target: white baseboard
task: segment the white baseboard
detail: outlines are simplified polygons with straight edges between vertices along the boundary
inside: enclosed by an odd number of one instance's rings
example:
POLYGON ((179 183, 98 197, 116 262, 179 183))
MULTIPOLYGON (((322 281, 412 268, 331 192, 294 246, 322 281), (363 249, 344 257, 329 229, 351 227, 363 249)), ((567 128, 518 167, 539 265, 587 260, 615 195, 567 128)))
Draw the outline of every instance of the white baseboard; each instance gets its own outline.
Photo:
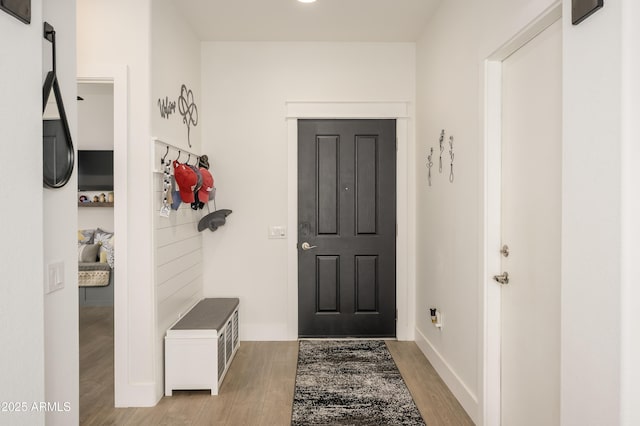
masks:
POLYGON ((289 335, 286 324, 269 324, 265 325, 253 324, 243 324, 241 323, 239 327, 240 339, 242 341, 286 341, 297 340, 297 336, 293 338, 289 335))
POLYGON ((122 398, 118 398, 115 402, 115 406, 119 408, 130 407, 153 407, 158 403, 160 398, 158 398, 156 390, 156 384, 152 381, 147 383, 131 383, 126 386, 125 392, 122 392, 122 398))
POLYGON ((476 424, 478 424, 478 416, 479 410, 478 399, 474 393, 468 388, 446 361, 421 332, 417 327, 415 333, 416 339, 416 343, 425 356, 462 406, 467 413, 476 424))

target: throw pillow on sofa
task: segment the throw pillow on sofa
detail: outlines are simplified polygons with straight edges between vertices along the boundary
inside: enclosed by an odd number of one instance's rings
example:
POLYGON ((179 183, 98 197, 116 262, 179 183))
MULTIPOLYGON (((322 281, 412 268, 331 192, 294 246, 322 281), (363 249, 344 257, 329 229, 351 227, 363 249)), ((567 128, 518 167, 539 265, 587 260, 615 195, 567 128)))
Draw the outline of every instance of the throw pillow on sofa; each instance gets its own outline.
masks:
POLYGON ((96 244, 78 244, 78 261, 84 263, 91 262, 95 262, 97 261, 100 245, 96 244))
POLYGON ((114 233, 102 230, 103 229, 98 228, 95 233, 94 238, 95 243, 99 244, 99 252, 100 262, 104 263, 104 262, 108 263, 110 267, 114 268, 114 233))
POLYGON ((95 230, 93 229, 84 229, 82 230, 78 230, 78 243, 81 244, 93 244, 94 242, 94 238, 95 230))

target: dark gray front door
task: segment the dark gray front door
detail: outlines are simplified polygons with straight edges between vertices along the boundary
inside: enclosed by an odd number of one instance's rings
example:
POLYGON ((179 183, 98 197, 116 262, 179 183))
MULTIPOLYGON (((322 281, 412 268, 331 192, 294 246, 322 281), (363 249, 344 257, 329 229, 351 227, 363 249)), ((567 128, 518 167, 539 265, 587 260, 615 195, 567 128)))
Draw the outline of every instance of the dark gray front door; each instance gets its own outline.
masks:
POLYGON ((394 337, 396 332, 396 248, 396 120, 298 120, 298 233, 299 337, 394 337))

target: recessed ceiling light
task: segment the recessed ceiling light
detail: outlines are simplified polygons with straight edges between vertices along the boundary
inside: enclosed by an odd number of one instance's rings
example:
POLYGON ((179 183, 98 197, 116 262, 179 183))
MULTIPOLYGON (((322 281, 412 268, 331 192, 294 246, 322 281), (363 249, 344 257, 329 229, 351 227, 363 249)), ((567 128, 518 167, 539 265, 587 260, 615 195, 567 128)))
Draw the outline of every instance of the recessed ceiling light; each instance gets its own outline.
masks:
POLYGON ((299 2, 306 3, 312 3, 316 1, 317 0, 298 0, 299 2))

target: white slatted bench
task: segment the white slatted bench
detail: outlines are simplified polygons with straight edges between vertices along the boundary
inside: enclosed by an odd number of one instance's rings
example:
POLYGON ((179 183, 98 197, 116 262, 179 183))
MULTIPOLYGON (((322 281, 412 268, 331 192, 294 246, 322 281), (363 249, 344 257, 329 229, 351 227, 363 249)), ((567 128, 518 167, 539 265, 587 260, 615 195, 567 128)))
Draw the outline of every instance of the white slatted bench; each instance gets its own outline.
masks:
POLYGON ((197 303, 191 310, 167 330, 165 338, 165 396, 171 396, 173 390, 183 390, 210 389, 212 395, 216 395, 232 360, 240 344, 238 334, 238 320, 239 298, 206 298, 197 303))

